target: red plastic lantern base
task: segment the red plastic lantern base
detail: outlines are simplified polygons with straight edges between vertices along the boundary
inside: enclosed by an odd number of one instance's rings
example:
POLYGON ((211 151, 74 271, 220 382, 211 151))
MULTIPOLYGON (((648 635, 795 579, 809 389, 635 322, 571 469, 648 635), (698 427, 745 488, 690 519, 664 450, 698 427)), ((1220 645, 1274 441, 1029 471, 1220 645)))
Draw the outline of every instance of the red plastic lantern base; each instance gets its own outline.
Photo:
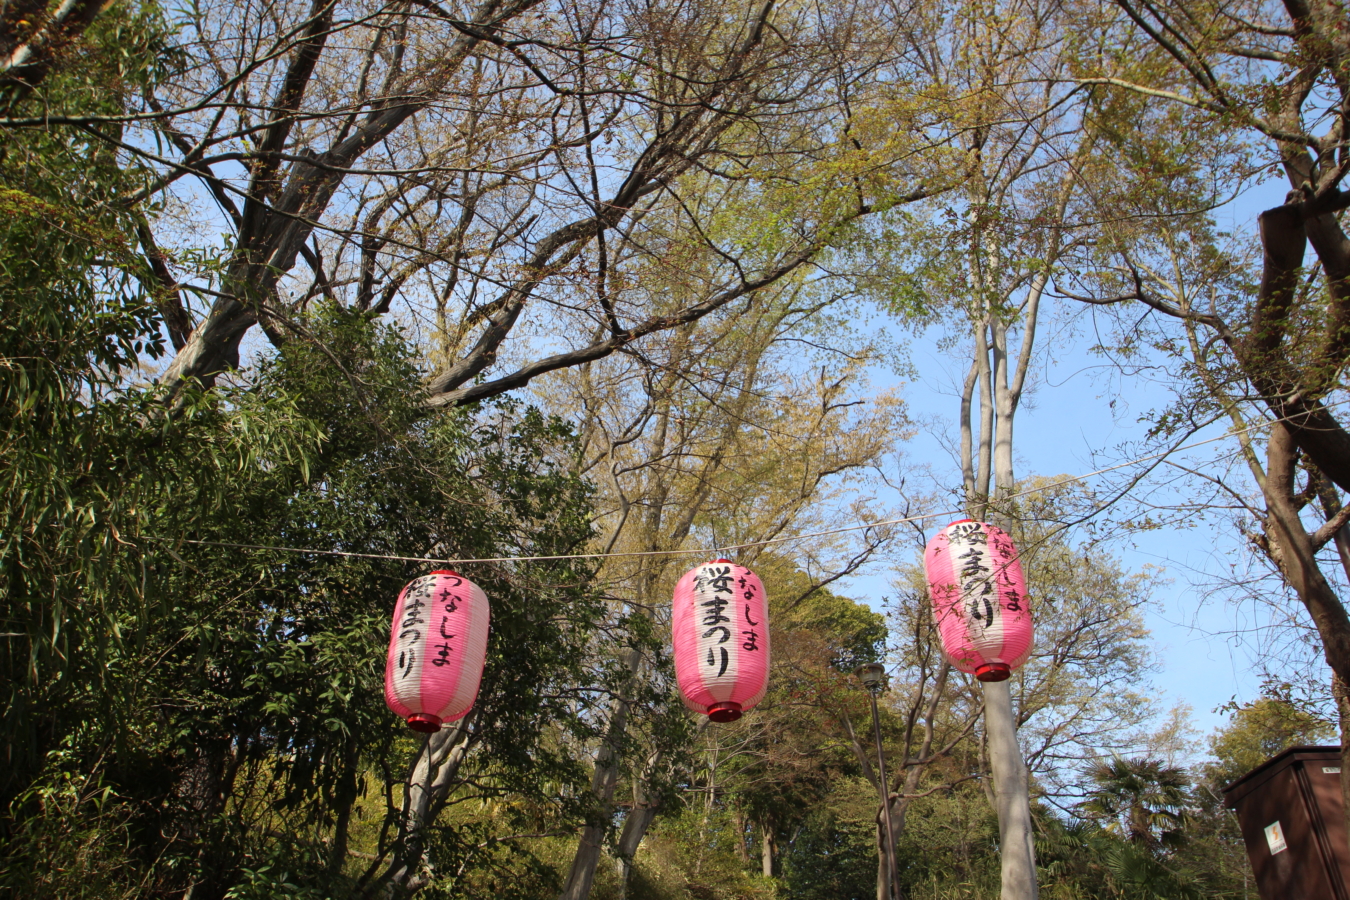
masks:
POLYGON ((423 733, 434 733, 439 731, 441 726, 442 721, 440 717, 434 715, 422 713, 418 713, 409 716, 406 721, 408 725, 412 730, 423 733))
POLYGON ((998 682, 1006 680, 1010 677, 1011 673, 1009 666, 1003 663, 986 663, 976 667, 975 674, 976 679, 983 682, 998 682))
POLYGON ((713 722, 722 723, 734 722, 742 717, 742 706, 738 703, 728 701, 713 704, 708 710, 708 716, 713 722))

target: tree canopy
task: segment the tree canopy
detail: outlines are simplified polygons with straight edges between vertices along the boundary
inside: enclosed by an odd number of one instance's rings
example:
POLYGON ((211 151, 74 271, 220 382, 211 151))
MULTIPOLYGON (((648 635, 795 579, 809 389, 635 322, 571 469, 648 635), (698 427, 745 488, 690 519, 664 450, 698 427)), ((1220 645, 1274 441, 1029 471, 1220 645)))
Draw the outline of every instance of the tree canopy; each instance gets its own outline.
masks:
POLYGON ((203 0, 187 4, 14 1, 0 6, 0 696, 0 891, 33 898, 763 898, 886 897, 892 876, 909 897, 995 897, 1011 840, 1006 784, 1026 782, 1028 869, 1047 897, 1245 897, 1246 861, 1221 788, 1289 745, 1335 741, 1350 755, 1350 440, 1342 423, 1350 328, 1345 11, 1327 2, 1017 0, 949 5, 701 0, 203 0), (1223 518, 1257 577, 1214 589, 1223 601, 1259 595, 1312 663, 1239 702, 1201 760, 1153 698, 1156 658, 1144 613, 1163 576, 1125 564, 1098 521, 1158 529, 1195 515, 1223 518), (944 657, 916 554, 954 508, 1003 526, 1021 547, 1039 644, 1005 685, 984 687, 944 657), (1168 392, 1123 480, 1104 488, 1048 472, 1017 443, 1060 330, 1088 313, 1126 391, 1150 377, 1168 392), (490 595, 493 621, 483 684, 471 714, 426 738, 406 730, 382 703, 380 666, 399 589, 432 566, 452 563, 490 595), (669 643, 671 589, 683 570, 716 554, 754 566, 770 589, 774 655, 769 694, 745 719, 714 727, 681 705, 669 643), (958 359, 948 422, 914 413, 909 352, 920 340, 958 359), (1274 177, 1289 193, 1240 234, 1221 224, 1235 197, 1274 177), (1227 428, 1226 459, 1193 466, 1176 445, 1227 428), (875 723, 853 670, 879 661, 889 673, 875 723), (922 432, 946 434, 951 460, 913 459, 906 448, 922 432), (859 572, 889 575, 888 597, 852 597, 859 572), (1018 731, 1005 739, 986 701, 997 693, 1018 731))

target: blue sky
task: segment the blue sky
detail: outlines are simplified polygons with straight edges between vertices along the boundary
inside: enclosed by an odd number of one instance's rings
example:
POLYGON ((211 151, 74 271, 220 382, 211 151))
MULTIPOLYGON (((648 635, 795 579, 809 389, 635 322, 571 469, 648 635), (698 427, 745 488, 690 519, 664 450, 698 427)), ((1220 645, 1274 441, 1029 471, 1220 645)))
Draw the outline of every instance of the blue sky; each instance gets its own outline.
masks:
MULTIPOLYGON (((1261 691, 1255 655, 1268 611, 1208 595, 1232 565, 1247 565, 1241 538, 1230 523, 1215 520, 1193 529, 1168 529, 1131 535, 1112 545, 1127 570, 1161 566, 1168 581, 1159 588, 1146 612, 1160 666, 1153 680, 1163 709, 1180 702, 1191 706, 1195 726, 1204 736, 1227 720, 1217 708, 1230 701, 1252 701, 1261 691)), ((1080 311, 1071 322, 1065 314, 1052 314, 1037 339, 1046 352, 1027 405, 1019 411, 1015 437, 1018 477, 1076 475, 1131 458, 1125 446, 1143 440, 1147 426, 1141 420, 1171 399, 1163 385, 1145 378, 1126 378, 1114 373, 1107 361, 1090 351, 1095 341, 1093 320, 1080 311)), ((951 487, 960 485, 959 467, 944 441, 955 443, 958 411, 957 387, 967 365, 923 338, 908 342, 915 375, 902 388, 912 417, 926 424, 902 450, 911 463, 926 464, 936 482, 951 487)), ((1284 187, 1276 181, 1254 187, 1225 211, 1226 226, 1240 233, 1254 234, 1259 210, 1282 203, 1284 187)), ((872 602, 888 593, 886 573, 877 571, 853 579, 843 592, 872 602)), ((1231 440, 1198 449, 1189 455, 1199 469, 1213 466, 1214 458, 1233 449, 1231 440)), ((1201 434, 1200 439, 1221 435, 1217 427, 1201 434)), ((894 376, 878 375, 879 384, 895 383, 894 376)))
MULTIPOLYGON (((1134 534, 1111 545, 1127 570, 1134 571, 1148 565, 1164 567, 1166 580, 1145 610, 1160 667, 1152 680, 1164 709, 1182 701, 1192 707, 1194 724, 1206 734, 1227 718, 1213 710, 1230 700, 1251 700, 1259 693, 1260 679, 1253 671, 1251 652, 1229 636, 1246 631, 1250 621, 1249 612, 1218 600, 1201 601, 1208 577, 1237 546, 1236 535, 1222 533, 1220 525, 1211 531, 1163 531, 1134 534)), ((1100 361, 1090 356, 1085 341, 1060 353, 1050 366, 1030 408, 1019 411, 1015 441, 1018 477, 1075 475, 1103 468, 1102 454, 1119 445, 1142 439, 1144 427, 1133 420, 1166 399, 1160 392, 1141 387, 1129 392, 1127 404, 1100 372, 1100 361)), ((950 371, 957 363, 937 352, 915 346, 911 358, 919 376, 903 387, 912 417, 928 420, 936 427, 922 427, 902 449, 909 463, 927 464, 934 479, 958 486, 960 470, 939 435, 955 440, 958 407, 950 371)), ((852 579, 842 592, 880 608, 878 598, 891 594, 886 571, 875 571, 852 579)), ((926 523, 926 532, 945 522, 926 523)))

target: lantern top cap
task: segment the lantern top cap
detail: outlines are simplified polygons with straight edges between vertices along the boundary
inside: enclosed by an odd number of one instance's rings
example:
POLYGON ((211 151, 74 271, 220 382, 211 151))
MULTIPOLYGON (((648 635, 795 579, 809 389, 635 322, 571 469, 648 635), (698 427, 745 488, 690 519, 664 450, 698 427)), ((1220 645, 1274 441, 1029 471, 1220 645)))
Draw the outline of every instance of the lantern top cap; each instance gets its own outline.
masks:
POLYGON ((856 668, 854 674, 862 681, 869 691, 878 691, 884 688, 886 679, 886 671, 884 666, 878 663, 867 663, 856 668))
POLYGON ((711 563, 723 563, 730 564, 733 562, 728 559, 723 557, 719 557, 719 558, 712 560, 711 563))
POLYGON ((438 569, 433 571, 429 574, 447 575, 455 577, 462 577, 455 571, 447 569, 438 569))

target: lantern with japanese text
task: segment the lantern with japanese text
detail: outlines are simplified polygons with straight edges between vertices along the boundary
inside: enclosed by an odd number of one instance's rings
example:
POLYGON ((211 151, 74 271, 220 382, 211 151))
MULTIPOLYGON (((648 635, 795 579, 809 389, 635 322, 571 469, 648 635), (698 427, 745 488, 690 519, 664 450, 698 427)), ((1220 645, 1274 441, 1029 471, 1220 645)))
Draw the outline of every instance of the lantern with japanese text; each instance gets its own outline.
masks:
POLYGON ((1010 537, 996 526, 967 519, 952 523, 929 542, 925 550, 924 563, 934 614, 946 655, 957 668, 985 682, 1003 681, 1028 658, 1033 642, 1033 628, 1018 553, 1010 537))
POLYGON ((733 722, 763 699, 767 687, 770 649, 766 594, 760 579, 748 569, 719 558, 689 570, 675 586, 672 624, 677 682, 685 706, 718 722, 733 722))
POLYGON ((385 673, 385 695, 388 708, 404 718, 412 730, 429 733, 438 731, 443 723, 461 719, 471 708, 477 696, 485 661, 490 612, 488 598, 479 587, 453 571, 438 570, 410 582, 401 593, 396 604, 385 673))

